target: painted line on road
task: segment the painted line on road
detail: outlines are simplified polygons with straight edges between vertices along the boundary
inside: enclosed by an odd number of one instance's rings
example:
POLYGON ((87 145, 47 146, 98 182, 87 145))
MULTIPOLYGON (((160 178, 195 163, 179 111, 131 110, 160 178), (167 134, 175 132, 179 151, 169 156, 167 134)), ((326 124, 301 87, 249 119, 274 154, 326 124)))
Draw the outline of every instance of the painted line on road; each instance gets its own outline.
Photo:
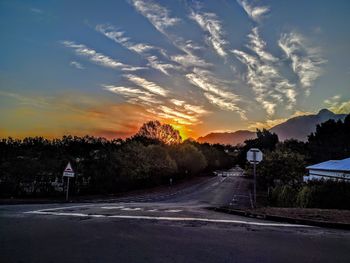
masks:
POLYGON ((132 208, 126 207, 128 208, 123 208, 120 210, 127 211, 138 211, 142 209, 137 207, 136 208, 132 208))
POLYGON ((170 221, 193 222, 197 222, 220 223, 227 223, 245 225, 259 226, 263 226, 282 227, 310 228, 313 226, 293 224, 273 223, 256 222, 236 220, 224 219, 195 218, 193 217, 173 217, 151 216, 143 216, 121 215, 107 215, 91 214, 77 213, 55 212, 35 211, 31 211, 26 213, 33 214, 46 215, 67 216, 80 217, 103 218, 107 218, 130 219, 152 220, 165 221, 170 221))
POLYGON ((101 207, 101 209, 122 209, 126 207, 124 206, 105 206, 101 207))

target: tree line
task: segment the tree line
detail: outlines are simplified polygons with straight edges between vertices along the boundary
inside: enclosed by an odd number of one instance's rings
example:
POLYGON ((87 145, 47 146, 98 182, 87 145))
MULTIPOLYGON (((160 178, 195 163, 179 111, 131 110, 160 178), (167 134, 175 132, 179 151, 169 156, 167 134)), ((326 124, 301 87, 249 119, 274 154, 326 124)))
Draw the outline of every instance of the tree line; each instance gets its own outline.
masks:
POLYGON ((230 168, 233 164, 233 156, 224 151, 229 146, 202 144, 188 140, 182 142, 178 132, 168 125, 153 121, 143 125, 137 134, 131 138, 124 140, 120 139, 110 140, 89 136, 80 137, 72 136, 64 136, 60 139, 46 139, 42 137, 31 137, 20 139, 7 138, 0 140, 0 193, 1 197, 44 196, 56 196, 61 195, 64 188, 62 172, 69 161, 72 165, 76 176, 72 181, 72 192, 79 195, 88 194, 111 194, 136 189, 151 187, 164 184, 169 184, 170 180, 174 182, 202 174, 212 174, 213 170, 230 168))

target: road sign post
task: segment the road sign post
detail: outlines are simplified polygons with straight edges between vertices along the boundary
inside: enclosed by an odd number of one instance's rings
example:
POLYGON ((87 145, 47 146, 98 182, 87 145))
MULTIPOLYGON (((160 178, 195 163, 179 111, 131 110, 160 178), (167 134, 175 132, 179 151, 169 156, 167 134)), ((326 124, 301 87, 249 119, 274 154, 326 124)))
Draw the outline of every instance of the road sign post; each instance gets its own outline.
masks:
POLYGON ((254 205, 256 208, 256 164, 257 164, 262 161, 263 154, 262 153, 259 149, 255 148, 251 148, 247 153, 247 160, 252 164, 253 164, 254 185, 253 196, 254 194, 254 205))
POLYGON ((69 197, 69 181, 70 177, 67 177, 67 183, 66 196, 66 200, 68 203, 69 197))
POLYGON ((68 163, 63 173, 63 177, 67 177, 67 181, 66 198, 67 203, 69 199, 69 182, 70 178, 75 176, 75 175, 70 163, 68 163))

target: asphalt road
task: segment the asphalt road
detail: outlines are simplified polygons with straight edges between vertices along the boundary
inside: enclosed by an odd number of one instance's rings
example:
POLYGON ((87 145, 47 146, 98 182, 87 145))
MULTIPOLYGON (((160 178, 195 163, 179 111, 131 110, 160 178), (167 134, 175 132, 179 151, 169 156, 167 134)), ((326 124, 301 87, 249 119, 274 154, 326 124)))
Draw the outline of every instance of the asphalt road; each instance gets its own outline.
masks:
POLYGON ((271 222, 218 213, 206 209, 207 207, 232 203, 237 206, 244 205, 249 197, 246 187, 246 181, 241 178, 226 178, 216 177, 194 186, 179 191, 122 198, 106 202, 71 204, 22 205, 0 206, 0 262, 350 262, 350 232, 312 227, 271 222))

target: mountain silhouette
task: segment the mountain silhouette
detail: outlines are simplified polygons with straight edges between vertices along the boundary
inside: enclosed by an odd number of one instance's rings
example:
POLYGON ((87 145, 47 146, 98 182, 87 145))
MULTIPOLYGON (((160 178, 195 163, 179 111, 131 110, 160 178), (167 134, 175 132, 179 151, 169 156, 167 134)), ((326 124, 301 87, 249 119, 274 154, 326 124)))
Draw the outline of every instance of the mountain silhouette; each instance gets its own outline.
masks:
MULTIPOLYGON (((275 126, 270 129, 270 131, 276 133, 281 141, 288 139, 295 139, 303 141, 306 141, 309 134, 315 131, 317 125, 330 119, 339 120, 344 120, 347 114, 336 114, 331 111, 327 109, 322 109, 316 114, 308 115, 304 115, 296 117, 291 118, 286 121, 275 126)), ((245 140, 255 138, 256 136, 255 132, 250 131, 246 130, 240 130, 235 132, 215 133, 210 133, 204 136, 197 139, 197 141, 202 143, 207 142, 213 144, 217 143, 222 144, 229 144, 233 145, 240 144, 244 143, 245 140)))

